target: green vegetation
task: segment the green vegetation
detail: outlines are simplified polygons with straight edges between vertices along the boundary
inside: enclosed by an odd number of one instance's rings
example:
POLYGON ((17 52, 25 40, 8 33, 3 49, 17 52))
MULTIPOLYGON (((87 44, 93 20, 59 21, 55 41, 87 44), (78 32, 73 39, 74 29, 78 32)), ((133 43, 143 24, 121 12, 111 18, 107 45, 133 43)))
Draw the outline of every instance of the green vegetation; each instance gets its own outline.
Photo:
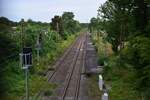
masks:
POLYGON ((54 16, 54 18, 52 18, 52 22, 51 25, 52 29, 56 31, 65 39, 66 39, 67 35, 72 34, 74 34, 81 30, 81 27, 79 22, 75 20, 74 19, 75 16, 74 15, 72 12, 64 12, 62 16, 54 16))
POLYGON ((98 81, 99 80, 97 75, 92 75, 88 78, 87 79, 87 83, 86 81, 87 85, 87 89, 88 87, 87 93, 89 96, 90 97, 94 100, 101 100, 100 97, 101 99, 102 92, 99 90, 98 81))
POLYGON ((150 94, 150 61, 150 54, 149 50, 150 46, 150 37, 149 33, 150 27, 149 21, 150 16, 149 9, 150 2, 145 0, 126 0, 122 1, 118 0, 107 0, 104 4, 99 7, 98 12, 98 18, 92 18, 89 27, 91 32, 96 34, 93 34, 93 39, 98 49, 99 57, 100 61, 100 65, 105 65, 104 70, 103 75, 104 73, 105 83, 107 84, 111 87, 109 91, 111 100, 149 100, 150 94))
POLYGON ((51 24, 49 23, 36 22, 30 19, 28 21, 24 21, 23 19, 19 22, 13 22, 6 18, 2 17, 0 19, 0 51, 0 56, 1 54, 0 61, 0 83, 1 87, 0 92, 0 99, 3 100, 18 100, 23 97, 25 96, 25 75, 24 71, 19 64, 19 52, 23 51, 22 50, 22 47, 32 47, 33 59, 33 66, 30 68, 29 77, 30 97, 35 96, 39 91, 43 90, 46 96, 47 95, 51 95, 51 91, 57 86, 55 84, 51 84, 47 82, 46 73, 49 69, 51 69, 54 62, 74 40, 78 35, 77 33, 80 31, 80 24, 75 21, 72 16, 69 22, 69 19, 68 21, 67 16, 71 16, 68 14, 74 14, 70 12, 65 12, 63 17, 66 17, 66 19, 61 20, 61 16, 57 21, 58 16, 53 18, 51 24), (42 49, 40 52, 40 60, 38 63, 36 52, 36 43, 38 39, 39 37, 39 40, 42 45, 42 49), (69 29, 67 25, 72 24, 71 28, 69 29), (68 23, 63 23, 63 21, 67 22, 68 23), (55 29, 56 25, 58 29, 55 29))

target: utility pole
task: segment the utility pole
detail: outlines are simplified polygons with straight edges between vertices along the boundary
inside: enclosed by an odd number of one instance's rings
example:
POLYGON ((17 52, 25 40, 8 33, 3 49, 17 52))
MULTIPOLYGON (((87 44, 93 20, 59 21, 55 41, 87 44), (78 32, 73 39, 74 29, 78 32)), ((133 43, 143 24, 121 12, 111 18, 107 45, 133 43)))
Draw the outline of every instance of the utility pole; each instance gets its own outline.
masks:
POLYGON ((26 100, 29 100, 29 90, 28 86, 29 88, 28 83, 28 68, 26 68, 25 71, 25 76, 26 88, 26 100))
POLYGON ((20 40, 21 44, 20 43, 21 47, 21 51, 22 50, 25 44, 24 43, 24 38, 25 38, 24 34, 25 36, 24 31, 24 19, 21 19, 21 42, 20 40))
POLYGON ((37 60, 39 66, 40 53, 41 47, 42 36, 41 32, 39 35, 38 33, 36 45, 37 55, 37 60))
POLYGON ((40 43, 39 42, 39 38, 40 36, 38 34, 37 41, 37 61, 39 65, 39 56, 40 58, 39 51, 39 47, 40 43))

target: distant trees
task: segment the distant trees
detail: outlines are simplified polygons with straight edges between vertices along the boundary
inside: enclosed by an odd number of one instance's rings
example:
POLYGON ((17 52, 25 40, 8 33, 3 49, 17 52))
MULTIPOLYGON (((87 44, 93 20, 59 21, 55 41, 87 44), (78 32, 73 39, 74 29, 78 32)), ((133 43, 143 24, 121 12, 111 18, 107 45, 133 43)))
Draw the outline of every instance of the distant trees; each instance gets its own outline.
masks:
POLYGON ((17 22, 14 22, 5 17, 0 17, 0 24, 5 24, 9 26, 13 26, 17 25, 17 22))
POLYGON ((89 26, 90 32, 97 31, 98 29, 99 23, 97 18, 93 17, 94 18, 91 18, 89 26))
POLYGON ((78 21, 74 20, 75 15, 71 12, 64 12, 62 16, 62 20, 64 28, 68 33, 73 33, 73 34, 80 30, 80 25, 78 21))
POLYGON ((89 23, 80 23, 82 29, 86 29, 86 31, 89 27, 89 23))
POLYGON ((0 32, 7 32, 12 30, 12 27, 17 25, 17 23, 10 20, 4 17, 0 17, 0 32))
POLYGON ((64 36, 63 25, 62 24, 62 20, 61 16, 54 16, 54 18, 52 18, 51 26, 52 30, 56 31, 57 32, 62 36, 64 36))
POLYGON ((54 18, 52 18, 51 27, 54 31, 58 32, 61 36, 64 36, 68 34, 73 34, 77 32, 81 29, 80 23, 78 21, 74 20, 74 14, 71 12, 65 12, 61 15, 63 16, 54 16, 54 18))

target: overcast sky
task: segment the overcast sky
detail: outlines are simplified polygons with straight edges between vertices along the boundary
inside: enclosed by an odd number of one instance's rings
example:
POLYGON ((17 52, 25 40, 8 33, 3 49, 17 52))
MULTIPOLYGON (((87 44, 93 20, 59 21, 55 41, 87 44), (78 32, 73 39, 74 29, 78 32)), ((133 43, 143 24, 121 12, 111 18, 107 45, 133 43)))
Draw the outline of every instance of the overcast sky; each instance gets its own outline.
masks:
POLYGON ((55 15, 60 15, 65 11, 70 11, 74 13, 75 15, 75 19, 80 21, 81 22, 89 22, 90 18, 92 17, 96 17, 97 15, 97 11, 98 7, 106 1, 107 0, 0 0, 0 16, 4 16, 12 20, 16 21, 20 21, 21 18, 23 18, 26 20, 30 18, 31 19, 36 21, 49 22, 50 22, 52 17, 55 15))

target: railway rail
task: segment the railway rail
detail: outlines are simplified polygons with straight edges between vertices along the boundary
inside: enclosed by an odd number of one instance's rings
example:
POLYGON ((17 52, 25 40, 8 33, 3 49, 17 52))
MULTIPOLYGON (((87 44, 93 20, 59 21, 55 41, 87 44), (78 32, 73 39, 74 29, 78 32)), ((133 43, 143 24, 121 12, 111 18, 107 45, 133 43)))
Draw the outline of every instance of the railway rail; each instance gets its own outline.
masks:
POLYGON ((57 71, 60 67, 60 66, 64 61, 66 57, 67 59, 68 55, 74 47, 79 39, 79 36, 74 43, 68 48, 63 56, 59 59, 58 60, 58 61, 54 66, 55 69, 52 73, 50 72, 47 73, 48 81, 52 81, 51 80, 54 76, 57 71))
MULTIPOLYGON (((77 38, 65 51, 65 52, 62 57, 61 57, 57 60, 55 65, 53 66, 54 70, 51 72, 52 71, 47 71, 46 74, 47 79, 48 77, 48 82, 51 82, 52 80, 55 76, 56 72, 60 69, 60 65, 66 60, 65 57, 66 59, 71 51, 71 49, 72 51, 75 46, 76 46, 80 36, 78 37, 77 38)), ((40 91, 40 92, 35 95, 34 99, 36 99, 40 96, 42 96, 43 90, 40 91)))
POLYGON ((69 98, 71 98, 68 100, 78 100, 78 98, 80 87, 80 83, 82 70, 84 65, 85 53, 85 48, 86 34, 82 34, 76 41, 65 53, 58 61, 55 66, 55 70, 53 72, 49 73, 48 73, 47 77, 49 77, 48 81, 51 83, 59 84, 58 85, 59 89, 56 89, 55 94, 53 99, 53 96, 49 98, 45 98, 44 100, 65 100, 69 98))
POLYGON ((63 94, 61 98, 61 100, 65 100, 66 97, 71 97, 72 99, 72 96, 74 100, 75 100, 75 97, 78 97, 78 93, 77 92, 79 91, 77 91, 79 87, 80 78, 80 74, 81 66, 79 65, 82 61, 83 52, 82 54, 83 50, 83 40, 82 40, 79 45, 76 57, 74 58, 74 62, 71 67, 72 67, 68 77, 66 81, 67 81, 64 88, 63 94))

